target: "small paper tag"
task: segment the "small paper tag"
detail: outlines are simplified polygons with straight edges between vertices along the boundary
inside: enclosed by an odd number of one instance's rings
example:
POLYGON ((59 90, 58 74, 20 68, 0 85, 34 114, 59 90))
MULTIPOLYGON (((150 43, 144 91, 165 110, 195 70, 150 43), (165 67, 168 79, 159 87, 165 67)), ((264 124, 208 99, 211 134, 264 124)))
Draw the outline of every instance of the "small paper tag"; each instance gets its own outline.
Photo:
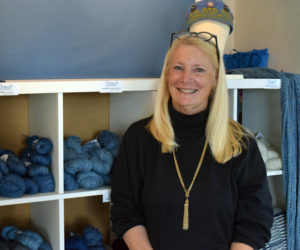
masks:
POLYGON ((18 95, 18 89, 16 84, 10 84, 0 83, 0 96, 13 95, 18 95))
POLYGON ((100 82, 100 93, 119 93, 123 92, 123 85, 122 81, 116 80, 105 80, 100 82))
POLYGON ((268 79, 264 85, 264 88, 267 89, 279 89, 280 87, 280 81, 279 81, 276 79, 268 79))
POLYGON ((108 192, 104 192, 102 196, 102 201, 103 203, 110 202, 110 191, 106 191, 108 192))
POLYGON ((3 154, 0 158, 5 162, 6 162, 8 158, 8 154, 3 154))

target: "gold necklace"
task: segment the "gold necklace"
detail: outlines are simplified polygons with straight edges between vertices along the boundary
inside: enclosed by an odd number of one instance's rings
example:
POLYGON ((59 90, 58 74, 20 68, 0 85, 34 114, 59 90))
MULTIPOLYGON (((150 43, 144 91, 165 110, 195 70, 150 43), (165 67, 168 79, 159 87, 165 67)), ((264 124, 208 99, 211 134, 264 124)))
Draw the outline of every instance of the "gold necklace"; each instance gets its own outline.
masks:
POLYGON ((189 228, 189 195, 195 180, 198 174, 203 161, 207 146, 208 142, 207 139, 206 139, 202 153, 198 164, 194 175, 190 185, 188 189, 186 189, 178 164, 175 153, 174 149, 173 152, 173 156, 176 169, 180 182, 184 190, 185 194, 184 212, 183 219, 183 230, 188 230, 189 228))

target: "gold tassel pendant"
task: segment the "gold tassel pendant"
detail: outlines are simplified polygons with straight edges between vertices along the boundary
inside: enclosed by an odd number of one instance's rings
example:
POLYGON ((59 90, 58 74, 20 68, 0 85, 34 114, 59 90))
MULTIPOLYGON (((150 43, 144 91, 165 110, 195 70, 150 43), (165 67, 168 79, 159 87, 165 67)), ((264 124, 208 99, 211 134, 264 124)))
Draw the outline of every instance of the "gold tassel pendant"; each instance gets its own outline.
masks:
POLYGON ((189 201, 187 197, 184 204, 184 208, 183 223, 183 230, 188 230, 189 228, 189 201))

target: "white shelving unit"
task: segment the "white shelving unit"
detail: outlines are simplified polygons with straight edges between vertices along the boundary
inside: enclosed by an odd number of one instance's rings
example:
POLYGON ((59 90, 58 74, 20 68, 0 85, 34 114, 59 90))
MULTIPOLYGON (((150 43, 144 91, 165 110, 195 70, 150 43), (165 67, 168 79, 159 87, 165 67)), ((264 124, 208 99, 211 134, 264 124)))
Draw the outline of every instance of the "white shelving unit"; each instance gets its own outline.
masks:
MULTIPOLYGON (((0 197, 0 206, 4 206, 22 204, 31 204, 31 222, 44 236, 48 240, 54 249, 64 250, 64 200, 68 199, 92 196, 102 196, 103 202, 109 202, 110 194, 110 188, 106 187, 92 191, 80 190, 69 192, 64 192, 63 173, 63 166, 64 116, 63 112, 64 98, 64 94, 71 93, 80 93, 99 92, 103 83, 110 81, 121 83, 123 89, 123 93, 112 93, 109 97, 109 129, 113 132, 120 136, 124 133, 128 126, 134 121, 142 118, 151 114, 156 91, 159 83, 159 79, 95 79, 89 80, 82 79, 78 80, 36 80, 8 81, 0 84, 12 90, 9 92, 2 92, 1 95, 7 95, 8 93, 14 95, 28 95, 29 109, 29 135, 35 134, 50 138, 52 140, 54 147, 52 154, 52 168, 56 183, 56 187, 54 192, 41 194, 27 195, 15 199, 0 197)), ((240 75, 228 75, 227 79, 230 98, 230 103, 231 117, 236 121, 238 116, 238 89, 280 89, 280 80, 274 79, 245 79, 240 75)), ((281 171, 272 171, 267 175, 281 175, 281 171)))

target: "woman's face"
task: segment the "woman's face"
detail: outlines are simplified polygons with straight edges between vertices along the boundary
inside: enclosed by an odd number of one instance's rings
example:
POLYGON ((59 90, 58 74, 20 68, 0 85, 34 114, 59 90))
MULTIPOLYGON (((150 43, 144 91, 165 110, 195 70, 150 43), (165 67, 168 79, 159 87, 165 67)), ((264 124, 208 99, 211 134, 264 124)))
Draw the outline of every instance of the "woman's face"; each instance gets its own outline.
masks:
POLYGON ((199 48, 192 45, 179 45, 173 53, 170 58, 167 76, 169 91, 172 98, 172 104, 175 110, 185 114, 195 114, 200 112, 207 108, 209 96, 217 81, 217 73, 208 55, 199 48))

